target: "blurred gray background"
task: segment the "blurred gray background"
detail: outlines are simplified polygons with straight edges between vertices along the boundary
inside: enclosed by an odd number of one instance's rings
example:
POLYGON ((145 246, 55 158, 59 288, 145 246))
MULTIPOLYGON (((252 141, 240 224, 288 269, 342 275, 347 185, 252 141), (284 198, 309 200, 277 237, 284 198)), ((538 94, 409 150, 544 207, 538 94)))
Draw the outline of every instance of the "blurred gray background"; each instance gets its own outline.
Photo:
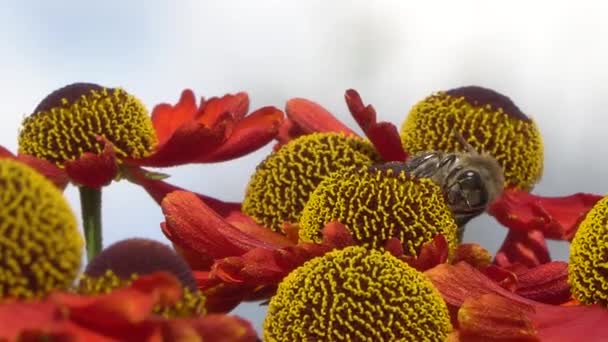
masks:
MULTIPOLYGON (((160 102, 176 102, 183 88, 192 88, 198 96, 211 96, 243 90, 249 92, 253 108, 272 104, 281 108, 290 97, 306 97, 325 106, 353 128, 355 124, 348 114, 342 97, 346 88, 357 88, 366 103, 373 103, 381 119, 400 125, 413 104, 433 92, 471 84, 490 87, 511 97, 517 105, 538 123, 545 142, 545 174, 534 192, 546 195, 562 195, 580 191, 606 193, 608 164, 604 161, 608 102, 608 2, 524 1, 496 2, 476 1, 247 1, 159 0, 137 1, 55 1, 2 2, 0 9, 0 143, 15 152, 20 122, 48 92, 75 81, 95 82, 107 86, 120 86, 139 97, 150 108, 160 102)), ((104 189, 104 223, 105 245, 134 235, 166 241, 158 227, 163 218, 159 207, 140 189, 123 181, 104 189)), ((207 165, 197 165, 161 170, 172 175, 170 181, 187 188, 227 200, 241 200, 248 176, 271 149, 267 148, 237 161, 207 165)), ((495 252, 506 233, 492 218, 480 217, 470 224, 465 238, 495 252)), ((240 306, 235 312, 251 320, 259 330, 265 310, 254 303, 240 306)), ((554 259, 568 259, 567 243, 551 243, 554 259)), ((70 186, 66 192, 76 212, 80 209, 76 189, 70 186)))

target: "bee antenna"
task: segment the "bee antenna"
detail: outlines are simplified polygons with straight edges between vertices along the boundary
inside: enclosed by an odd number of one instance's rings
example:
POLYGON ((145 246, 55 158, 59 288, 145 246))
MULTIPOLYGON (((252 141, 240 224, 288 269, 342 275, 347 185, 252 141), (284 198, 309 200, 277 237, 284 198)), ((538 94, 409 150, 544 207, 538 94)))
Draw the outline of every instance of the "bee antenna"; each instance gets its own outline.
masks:
POLYGON ((464 138, 458 131, 454 130, 453 132, 455 137, 459 142, 465 149, 467 151, 473 153, 477 153, 477 152, 464 138))

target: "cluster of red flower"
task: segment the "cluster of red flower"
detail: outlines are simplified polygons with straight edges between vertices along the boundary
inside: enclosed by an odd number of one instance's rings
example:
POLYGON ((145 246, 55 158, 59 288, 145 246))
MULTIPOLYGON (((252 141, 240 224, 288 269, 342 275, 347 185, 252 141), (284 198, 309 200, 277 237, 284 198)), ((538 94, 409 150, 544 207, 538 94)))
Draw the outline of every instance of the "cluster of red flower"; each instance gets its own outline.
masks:
POLYGON ((435 93, 414 106, 400 130, 391 123, 378 121, 373 106, 364 104, 356 90, 345 92, 346 105, 365 135, 361 137, 313 101, 296 98, 288 101, 284 112, 270 105, 249 113, 249 98, 245 92, 197 101, 192 91, 186 89, 176 105, 160 104, 149 115, 143 105, 125 90, 78 82, 49 94, 23 123, 17 155, 0 148, 0 340, 58 339, 96 341, 130 340, 155 341, 258 341, 258 336, 247 321, 224 314, 245 300, 268 300, 269 310, 264 325, 265 341, 326 340, 419 341, 507 341, 530 340, 563 341, 608 341, 608 264, 608 200, 597 195, 580 193, 563 197, 545 197, 529 193, 543 171, 543 145, 537 126, 510 99, 489 89, 471 86, 435 93), (494 257, 478 244, 460 242, 458 223, 441 185, 429 179, 414 177, 400 167, 410 156, 423 151, 455 152, 459 147, 455 131, 472 147, 493 156, 504 174, 504 192, 485 210, 510 231, 494 257), (101 249, 101 188, 121 178, 142 186, 160 205, 165 216, 162 229, 176 251, 148 240, 132 239, 101 249), (231 203, 181 189, 164 181, 166 176, 143 168, 207 163, 239 158, 276 139, 274 151, 256 168, 242 203, 231 203), (82 240, 76 221, 61 193, 69 182, 80 188, 84 235, 89 262, 83 274, 79 274, 82 240), (572 241, 570 262, 551 261, 545 239, 572 241))

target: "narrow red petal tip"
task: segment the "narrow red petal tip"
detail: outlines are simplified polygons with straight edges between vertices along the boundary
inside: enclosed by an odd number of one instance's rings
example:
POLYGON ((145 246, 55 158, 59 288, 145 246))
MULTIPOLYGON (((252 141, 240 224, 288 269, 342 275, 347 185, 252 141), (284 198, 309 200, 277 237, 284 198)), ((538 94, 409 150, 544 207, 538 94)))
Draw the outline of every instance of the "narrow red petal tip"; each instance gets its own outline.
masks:
POLYGON ((502 245, 496 254, 494 263, 499 266, 512 269, 516 267, 534 267, 551 261, 549 251, 543 233, 538 230, 523 231, 510 229, 502 245))
POLYGON ((365 106, 359 94, 354 89, 348 89, 345 94, 345 100, 351 114, 361 128, 372 143, 382 158, 386 161, 405 161, 408 157, 402 145, 400 136, 397 129, 392 123, 386 122, 377 122, 377 117, 375 109, 370 105, 365 106))
POLYGON ((349 135, 355 135, 357 134, 341 122, 327 110, 315 102, 301 98, 294 98, 287 101, 285 111, 288 119, 290 123, 288 127, 282 129, 290 132, 282 138, 294 138, 300 135, 318 132, 340 132, 349 135))
POLYGON ((531 194, 527 192, 515 189, 506 189, 498 200, 493 203, 489 209, 489 213, 495 217, 501 224, 512 230, 528 231, 533 230, 540 230, 548 239, 571 240, 576 232, 578 225, 589 211, 603 196, 585 193, 577 193, 572 195, 559 197, 545 197, 531 194))
POLYGON ((188 88, 182 91, 178 104, 172 105, 164 103, 156 105, 153 110, 151 116, 152 123, 155 130, 159 145, 164 145, 179 127, 193 119, 197 111, 197 107, 194 92, 188 88))
POLYGON ((88 152, 83 153, 78 159, 71 161, 65 163, 65 171, 71 181, 77 184, 91 188, 97 189, 109 184, 118 175, 118 166, 113 144, 102 137, 98 137, 98 140, 103 141, 104 145, 104 149, 101 154, 97 154, 88 152))

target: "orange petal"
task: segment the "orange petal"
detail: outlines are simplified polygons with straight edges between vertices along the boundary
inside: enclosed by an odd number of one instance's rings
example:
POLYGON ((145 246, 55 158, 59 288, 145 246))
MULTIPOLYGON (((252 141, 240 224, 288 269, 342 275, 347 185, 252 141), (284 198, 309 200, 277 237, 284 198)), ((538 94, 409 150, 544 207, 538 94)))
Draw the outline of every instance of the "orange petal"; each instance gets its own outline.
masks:
POLYGON ((227 114, 236 121, 241 120, 247 112, 249 107, 249 99, 247 93, 243 92, 240 92, 236 94, 228 94, 221 97, 213 97, 205 101, 202 101, 200 108, 196 116, 196 120, 206 126, 211 127, 215 126, 219 122, 221 117, 227 114))
POLYGON ((420 271, 424 271, 446 262, 448 258, 449 247, 447 241, 443 235, 439 234, 432 240, 423 244, 417 257, 405 256, 401 257, 411 266, 420 271))
POLYGON ((33 157, 34 156, 20 154, 17 158, 20 161, 32 167, 47 178, 57 186, 60 190, 64 190, 69 182, 69 178, 67 174, 64 170, 49 162, 45 160, 33 157))
POLYGON ((486 267, 490 264, 492 260, 492 256, 487 250, 476 243, 464 243, 458 245, 455 254, 454 258, 453 263, 464 261, 478 269, 482 267, 486 267))
POLYGON ((101 137, 97 139, 104 142, 104 149, 101 154, 97 154, 88 152, 83 153, 78 159, 71 161, 65 163, 65 170, 70 180, 78 185, 83 185, 92 188, 97 189, 109 184, 116 176, 118 172, 118 166, 115 152, 112 143, 101 137))
POLYGON ((197 252, 204 258, 210 257, 216 259, 231 256, 238 256, 256 247, 272 249, 278 247, 244 232, 233 226, 199 199, 195 194, 183 191, 177 191, 166 195, 161 205, 166 218, 165 227, 169 234, 169 238, 176 244, 189 250, 197 252))
POLYGON ((193 322, 193 326, 198 332, 204 341, 225 342, 254 342, 258 340, 257 335, 252 325, 247 321, 238 317, 216 314, 209 314, 193 322))
POLYGON ((526 298, 545 303, 552 304, 560 304, 568 301, 571 295, 570 291, 570 287, 568 283, 568 266, 567 262, 555 261, 554 262, 546 263, 530 269, 526 269, 516 273, 517 279, 517 284, 516 293, 526 298))
POLYGON ((152 123, 155 130, 159 145, 164 145, 174 133, 179 128, 186 123, 194 119, 197 109, 193 92, 189 89, 184 89, 177 104, 173 106, 169 104, 163 103, 156 106, 153 110, 151 116, 152 123))
POLYGON ((49 333, 54 330, 54 326, 63 319, 59 307, 50 302, 31 302, 11 301, 9 302, 4 302, 0 304, 0 340, 15 341, 25 331, 38 331, 42 333, 49 333))
POLYGON ((217 162, 224 161, 240 157, 256 150, 262 147, 276 137, 279 128, 283 120, 283 112, 274 107, 263 107, 254 112, 237 122, 231 134, 225 142, 213 151, 209 153, 203 154, 199 157, 198 162, 217 162))
POLYGON ((317 103, 301 98, 294 98, 287 101, 285 110, 287 116, 298 129, 301 132, 305 134, 316 132, 341 132, 348 135, 355 135, 357 134, 337 119, 329 112, 317 103))
POLYGON ((465 336, 469 338, 474 337, 484 339, 490 341, 539 341, 536 330, 533 325, 531 315, 534 311, 534 307, 530 305, 514 302, 503 297, 493 294, 486 294, 476 298, 468 298, 463 304, 458 312, 458 320, 461 339, 465 336))

